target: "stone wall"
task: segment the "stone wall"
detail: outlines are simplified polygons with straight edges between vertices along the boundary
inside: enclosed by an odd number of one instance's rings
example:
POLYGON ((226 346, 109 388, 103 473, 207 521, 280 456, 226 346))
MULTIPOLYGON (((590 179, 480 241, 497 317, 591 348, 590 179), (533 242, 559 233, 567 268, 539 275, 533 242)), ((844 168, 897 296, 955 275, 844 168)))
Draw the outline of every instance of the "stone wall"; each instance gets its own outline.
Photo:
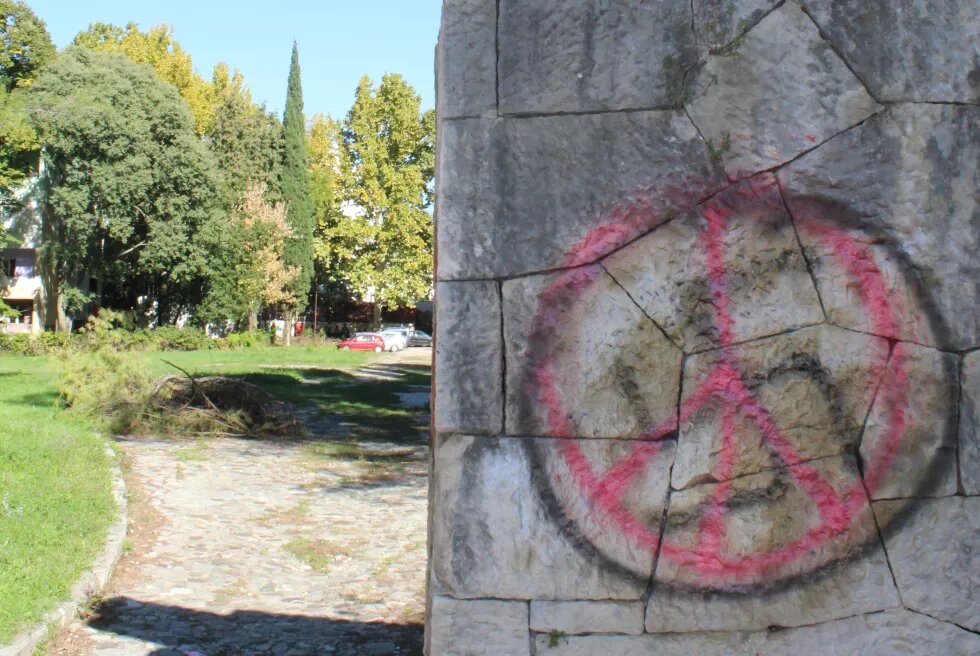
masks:
POLYGON ((438 52, 438 111, 436 357, 427 652, 430 656, 622 656, 646 654, 980 654, 980 250, 980 211, 977 198, 980 146, 980 5, 964 0, 446 0, 438 52))

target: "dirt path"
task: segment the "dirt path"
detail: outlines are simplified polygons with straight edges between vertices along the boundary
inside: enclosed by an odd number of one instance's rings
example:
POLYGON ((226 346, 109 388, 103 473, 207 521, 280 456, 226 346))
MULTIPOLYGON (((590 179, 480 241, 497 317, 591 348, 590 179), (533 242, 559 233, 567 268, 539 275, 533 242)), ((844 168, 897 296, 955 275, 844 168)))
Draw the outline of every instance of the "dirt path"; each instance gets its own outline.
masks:
MULTIPOLYGON (((103 600, 93 606, 91 615, 71 625, 52 642, 47 653, 59 656, 101 655, 108 656, 328 655, 421 654, 425 550, 427 456, 421 436, 406 443, 360 443, 355 454, 316 447, 309 443, 221 439, 204 442, 121 440, 133 488, 130 545, 103 600)), ((408 351, 376 360, 362 376, 388 376, 393 365, 425 363, 429 349, 408 351)))

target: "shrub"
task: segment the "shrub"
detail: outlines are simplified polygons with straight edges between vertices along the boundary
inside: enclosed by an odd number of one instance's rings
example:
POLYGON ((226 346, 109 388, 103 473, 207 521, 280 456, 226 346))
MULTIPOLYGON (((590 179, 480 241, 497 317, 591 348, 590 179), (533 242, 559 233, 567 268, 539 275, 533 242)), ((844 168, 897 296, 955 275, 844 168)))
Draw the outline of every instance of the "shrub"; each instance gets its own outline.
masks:
POLYGON ((65 403, 73 410, 89 416, 99 422, 105 430, 118 434, 135 432, 137 428, 145 424, 147 405, 153 392, 153 385, 145 366, 132 355, 103 350, 95 353, 78 353, 64 356, 58 390, 65 403))
POLYGON ((214 347, 213 340, 200 330, 170 326, 162 326, 157 328, 152 332, 152 336, 158 348, 164 351, 178 351, 205 350, 214 347))
POLYGON ((228 336, 226 341, 229 348, 236 349, 253 348, 266 343, 267 339, 265 334, 257 332, 243 332, 241 333, 233 333, 228 336))

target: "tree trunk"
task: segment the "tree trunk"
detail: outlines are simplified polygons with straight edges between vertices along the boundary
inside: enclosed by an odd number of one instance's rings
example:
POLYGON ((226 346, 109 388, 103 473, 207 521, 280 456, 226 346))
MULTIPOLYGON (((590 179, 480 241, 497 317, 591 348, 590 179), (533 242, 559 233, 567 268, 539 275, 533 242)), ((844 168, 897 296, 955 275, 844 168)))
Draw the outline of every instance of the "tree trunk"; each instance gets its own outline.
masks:
POLYGON ((375 301, 373 305, 372 314, 372 321, 373 325, 372 328, 377 331, 381 325, 381 302, 375 301))
POLYGON ((248 333, 255 333, 257 329, 257 311, 250 311, 248 315, 248 333))
POLYGON ((285 346, 291 346, 291 336, 293 323, 295 314, 295 310, 291 309, 287 309, 284 313, 283 318, 284 316, 283 338, 285 346))

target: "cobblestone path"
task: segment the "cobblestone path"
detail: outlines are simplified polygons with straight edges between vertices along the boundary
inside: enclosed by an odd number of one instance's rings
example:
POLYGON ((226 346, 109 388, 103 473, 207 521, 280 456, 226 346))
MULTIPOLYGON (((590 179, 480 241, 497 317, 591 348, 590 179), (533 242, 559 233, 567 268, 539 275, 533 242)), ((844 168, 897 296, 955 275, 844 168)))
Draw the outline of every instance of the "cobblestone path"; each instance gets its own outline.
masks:
MULTIPOLYGON (((124 440, 120 444, 128 464, 132 492, 130 549, 123 559, 104 598, 96 601, 90 615, 74 623, 54 639, 47 652, 53 656, 168 656, 271 655, 275 656, 421 654, 424 596, 427 453, 423 434, 407 443, 359 443, 357 457, 324 457, 307 443, 225 439, 194 442, 124 440), (369 467, 376 457, 384 463, 384 470, 369 467)), ((390 362, 425 356, 411 351, 390 362)), ((373 374, 384 373, 385 363, 371 367, 373 374)))

